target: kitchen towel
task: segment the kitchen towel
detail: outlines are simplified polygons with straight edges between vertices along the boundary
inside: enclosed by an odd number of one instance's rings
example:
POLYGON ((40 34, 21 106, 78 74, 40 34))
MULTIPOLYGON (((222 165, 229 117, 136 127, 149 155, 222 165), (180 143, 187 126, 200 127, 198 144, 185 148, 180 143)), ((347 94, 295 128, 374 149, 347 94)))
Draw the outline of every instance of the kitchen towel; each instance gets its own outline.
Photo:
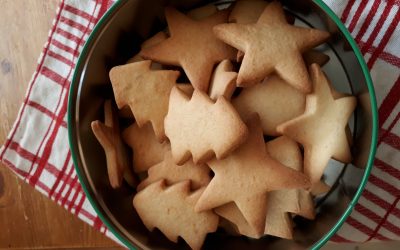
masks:
MULTIPOLYGON (((103 224, 86 198, 74 169, 68 145, 67 125, 66 120, 68 93, 77 59, 83 46, 94 26, 114 1, 110 0, 63 0, 60 5, 46 44, 40 57, 37 68, 28 87, 27 94, 15 123, 5 143, 0 151, 0 160, 33 187, 106 235, 115 239, 103 224)), ((400 240, 400 101, 400 0, 324 0, 346 25, 360 47, 371 73, 376 91, 379 110, 379 135, 377 153, 370 179, 363 194, 351 215, 340 230, 331 240, 337 242, 358 242, 386 240, 400 240)))

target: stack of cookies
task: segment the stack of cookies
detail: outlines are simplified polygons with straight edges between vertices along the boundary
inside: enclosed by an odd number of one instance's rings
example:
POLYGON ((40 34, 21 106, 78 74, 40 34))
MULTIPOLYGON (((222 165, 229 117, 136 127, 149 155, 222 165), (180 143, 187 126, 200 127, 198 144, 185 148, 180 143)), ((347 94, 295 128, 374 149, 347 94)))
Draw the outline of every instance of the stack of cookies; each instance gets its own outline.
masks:
POLYGON ((335 91, 321 68, 330 58, 313 48, 329 40, 329 32, 294 26, 294 18, 286 13, 279 2, 268 2, 260 0, 239 0, 227 9, 219 10, 213 5, 207 5, 184 14, 173 8, 164 9, 168 25, 167 32, 161 31, 143 43, 140 52, 125 65, 116 66, 109 72, 118 111, 109 100, 104 105, 104 122, 92 121, 92 130, 105 150, 110 183, 113 188, 119 188, 124 180, 138 191, 133 200, 133 205, 148 230, 157 228, 171 241, 177 242, 179 236, 193 249, 200 249, 208 233, 215 232, 219 226, 231 233, 256 238, 268 235, 289 239, 293 238, 293 215, 310 219, 315 217, 313 194, 325 193, 330 189, 322 180, 323 172, 331 158, 346 163, 351 161, 349 142, 351 137, 347 125, 356 105, 356 98, 335 91), (121 132, 119 121, 120 116, 132 118, 133 123, 121 132), (133 159, 128 155, 125 144, 133 150, 133 159))

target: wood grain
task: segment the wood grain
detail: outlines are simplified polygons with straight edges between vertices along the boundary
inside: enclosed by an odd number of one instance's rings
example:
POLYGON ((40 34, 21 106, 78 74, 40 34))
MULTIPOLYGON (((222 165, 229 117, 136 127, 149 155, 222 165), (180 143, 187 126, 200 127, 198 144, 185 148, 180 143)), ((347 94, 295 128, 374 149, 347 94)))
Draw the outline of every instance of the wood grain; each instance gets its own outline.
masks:
MULTIPOLYGON (((111 249, 117 248, 116 244, 38 192, 18 178, 7 168, 0 166, 0 249, 9 248, 62 249, 80 248, 111 249)), ((35 69, 37 59, 47 38, 49 30, 57 8, 59 4, 59 0, 0 0, 0 35, 1 39, 0 46, 0 144, 3 144, 12 126, 24 97, 28 83, 35 69)))

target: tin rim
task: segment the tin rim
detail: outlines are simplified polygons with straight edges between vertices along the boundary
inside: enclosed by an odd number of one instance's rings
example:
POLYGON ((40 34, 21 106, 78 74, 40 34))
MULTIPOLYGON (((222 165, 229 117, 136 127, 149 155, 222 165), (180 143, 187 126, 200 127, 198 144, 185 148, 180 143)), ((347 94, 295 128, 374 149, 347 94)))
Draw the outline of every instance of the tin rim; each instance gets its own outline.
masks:
MULTIPOLYGON (((366 63, 355 41, 347 29, 336 14, 321 0, 313 0, 336 24, 349 43, 361 67, 364 76, 366 80, 369 94, 372 113, 372 130, 370 151, 364 174, 360 184, 353 198, 345 211, 333 227, 320 239, 310 249, 320 249, 340 228, 351 213, 358 201, 364 189, 371 171, 376 151, 378 128, 378 113, 375 92, 370 74, 366 63)), ((136 249, 136 247, 123 236, 118 231, 107 217, 101 210, 96 200, 90 195, 89 188, 85 183, 85 177, 78 166, 78 154, 76 146, 74 143, 74 123, 75 105, 73 96, 73 91, 79 84, 79 73, 75 71, 72 79, 69 93, 68 108, 68 132, 69 144, 74 165, 78 178, 87 197, 94 209, 96 213, 102 221, 113 234, 119 240, 130 249, 136 249)), ((103 26, 109 18, 122 4, 125 0, 117 0, 111 8, 104 14, 96 25, 87 40, 78 59, 75 69, 79 68, 84 62, 90 47, 103 26)))

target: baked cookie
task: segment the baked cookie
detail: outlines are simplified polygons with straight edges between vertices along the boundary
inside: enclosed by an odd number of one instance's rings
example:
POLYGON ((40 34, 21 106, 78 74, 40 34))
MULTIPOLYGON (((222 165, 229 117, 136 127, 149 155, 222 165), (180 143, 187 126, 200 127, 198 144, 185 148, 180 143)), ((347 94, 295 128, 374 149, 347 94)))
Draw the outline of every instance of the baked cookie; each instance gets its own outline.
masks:
POLYGON ((165 70, 150 70, 151 60, 144 61, 113 67, 109 74, 118 108, 120 109, 127 105, 131 108, 132 112, 139 127, 144 126, 147 122, 151 122, 156 135, 159 141, 164 141, 166 138, 164 128, 164 118, 168 111, 169 94, 172 88, 176 85, 176 81, 179 75, 179 71, 165 70))
POLYGON ((148 177, 144 180, 137 186, 137 190, 139 191, 143 189, 150 184, 158 181, 164 179, 167 186, 183 181, 188 180, 192 181, 191 182, 191 187, 193 191, 207 185, 210 180, 210 170, 208 166, 204 164, 202 165, 196 165, 190 160, 184 164, 180 166, 175 164, 170 151, 164 155, 163 161, 151 167, 148 171, 148 177))
POLYGON ((119 188, 122 184, 123 177, 130 186, 136 186, 136 181, 131 171, 130 167, 131 167, 126 150, 121 138, 118 119, 116 110, 113 108, 111 100, 106 100, 104 104, 104 123, 97 120, 92 122, 91 125, 92 130, 95 136, 105 151, 109 181, 112 188, 119 188))
POLYGON ((330 158, 333 158, 342 162, 351 162, 351 154, 349 145, 345 130, 349 119, 355 108, 356 104, 356 98, 352 97, 344 97, 335 100, 332 94, 329 83, 318 64, 313 64, 310 68, 311 78, 313 83, 314 91, 306 97, 306 109, 303 115, 286 122, 277 127, 278 131, 302 144, 304 148, 304 171, 306 175, 310 177, 311 183, 314 185, 319 182, 330 158))
POLYGON ((201 164, 213 157, 214 153, 218 159, 224 158, 246 140, 248 133, 247 128, 234 108, 224 97, 220 97, 215 103, 204 93, 198 90, 195 90, 191 99, 177 88, 173 88, 171 92, 168 113, 165 119, 165 132, 170 141, 172 153, 176 163, 180 165, 187 161, 192 154, 194 163, 201 164))
POLYGON ((212 75, 209 90, 209 95, 212 100, 216 101, 220 96, 224 96, 226 100, 230 100, 236 87, 237 72, 234 72, 232 63, 228 60, 225 60, 218 64, 212 75))
POLYGON ((156 164, 163 161, 165 153, 170 151, 170 146, 168 142, 160 143, 157 139, 152 128, 151 124, 146 124, 141 128, 139 128, 138 124, 134 123, 124 130, 122 134, 122 137, 125 143, 131 147, 133 151, 133 166, 134 172, 139 173, 146 171, 151 167, 156 164))
POLYGON ((261 126, 258 115, 255 115, 248 120, 247 124, 250 133, 248 138, 245 143, 224 159, 220 160, 214 159, 207 163, 213 171, 215 175, 198 201, 195 207, 196 211, 204 211, 215 208, 228 203, 234 201, 246 220, 258 235, 264 233, 265 220, 259 218, 265 218, 266 214, 267 197, 266 193, 270 191, 281 189, 304 188, 308 188, 310 184, 308 177, 299 172, 284 166, 269 155, 265 149, 265 145, 261 126))
POLYGON ((216 231, 218 224, 218 216, 211 211, 197 212, 194 211, 194 206, 204 189, 200 189, 190 194, 190 181, 185 181, 166 188, 165 181, 160 181, 150 185, 134 196, 133 203, 136 210, 146 227, 150 230, 157 228, 170 240, 174 242, 178 242, 178 236, 182 237, 193 250, 200 249, 207 234, 216 231))
POLYGON ((282 7, 279 2, 275 1, 267 5, 257 22, 253 24, 240 24, 236 23, 224 24, 219 24, 214 27, 214 32, 218 38, 241 51, 245 53, 238 75, 237 82, 237 86, 247 87, 258 83, 274 71, 284 80, 297 89, 305 93, 309 93, 312 89, 307 70, 301 55, 304 52, 326 41, 329 37, 329 33, 318 30, 293 26, 287 23, 285 17, 282 7))
POLYGON ((235 59, 236 55, 236 50, 216 38, 212 30, 215 25, 226 22, 229 14, 228 10, 219 11, 212 15, 199 21, 194 20, 186 16, 175 9, 166 7, 165 14, 171 36, 166 40, 150 48, 143 49, 140 54, 145 58, 153 60, 164 64, 181 66, 195 89, 201 90, 207 92, 212 71, 215 64, 225 59, 235 59))
POLYGON ((305 109, 305 94, 289 85, 277 75, 271 75, 265 79, 262 83, 247 88, 243 88, 240 94, 232 100, 232 103, 243 119, 246 120, 252 113, 256 112, 260 115, 262 129, 265 135, 277 136, 279 134, 276 128, 279 124, 294 118, 302 114, 305 109))

